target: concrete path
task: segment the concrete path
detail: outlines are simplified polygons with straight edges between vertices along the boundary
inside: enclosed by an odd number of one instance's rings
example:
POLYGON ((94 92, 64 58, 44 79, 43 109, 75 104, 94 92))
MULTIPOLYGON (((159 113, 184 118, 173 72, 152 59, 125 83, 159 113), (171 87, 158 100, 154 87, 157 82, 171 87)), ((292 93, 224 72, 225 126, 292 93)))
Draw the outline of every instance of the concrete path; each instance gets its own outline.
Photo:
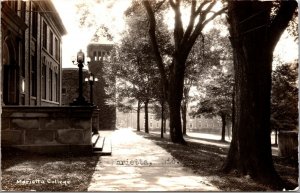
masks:
POLYGON ((144 138, 136 134, 130 129, 120 129, 113 132, 100 132, 100 135, 110 136, 112 143, 112 156, 100 157, 88 189, 88 191, 221 191, 212 185, 203 177, 195 175, 189 169, 184 167, 166 151, 152 142, 152 141, 144 138))

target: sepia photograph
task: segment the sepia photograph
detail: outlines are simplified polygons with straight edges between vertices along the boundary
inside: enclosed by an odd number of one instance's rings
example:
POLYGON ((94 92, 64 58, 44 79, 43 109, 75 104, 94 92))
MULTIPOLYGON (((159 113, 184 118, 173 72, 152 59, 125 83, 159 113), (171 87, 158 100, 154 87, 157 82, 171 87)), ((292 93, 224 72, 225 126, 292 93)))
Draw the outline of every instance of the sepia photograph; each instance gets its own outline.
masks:
POLYGON ((299 191, 299 89, 299 57, 298 1, 222 0, 1 0, 0 80, 1 176, 1 192, 81 192, 132 191, 249 192, 299 191))

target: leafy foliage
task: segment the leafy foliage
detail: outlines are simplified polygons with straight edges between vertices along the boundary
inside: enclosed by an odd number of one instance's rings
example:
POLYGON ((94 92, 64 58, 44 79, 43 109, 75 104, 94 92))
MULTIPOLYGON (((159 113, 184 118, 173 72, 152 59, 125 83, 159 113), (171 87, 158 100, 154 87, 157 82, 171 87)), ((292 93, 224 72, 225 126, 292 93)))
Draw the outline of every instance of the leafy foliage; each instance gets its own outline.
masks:
POLYGON ((118 48, 118 64, 116 65, 115 72, 117 74, 118 80, 122 83, 119 83, 127 86, 119 86, 118 89, 119 102, 127 98, 138 100, 144 102, 148 102, 151 100, 153 100, 159 91, 159 87, 156 86, 159 85, 159 80, 157 68, 155 66, 153 60, 153 56, 151 53, 151 48, 149 40, 146 36, 147 36, 147 30, 144 24, 146 21, 146 15, 142 12, 140 5, 133 2, 132 6, 125 12, 126 17, 127 29, 123 34, 120 46, 118 48), (132 9, 133 6, 136 9, 132 9))
POLYGON ((279 130, 294 130, 298 128, 298 106, 297 108, 298 100, 298 87, 297 83, 298 77, 298 63, 292 63, 290 64, 284 64, 277 67, 273 74, 272 87, 271 110, 271 128, 279 130))
POLYGON ((225 73, 221 71, 223 70, 217 69, 213 69, 213 74, 210 81, 205 83, 205 96, 201 99, 197 106, 197 110, 192 113, 195 116, 200 116, 202 115, 208 118, 212 118, 212 117, 225 115, 228 120, 231 116, 232 108, 232 103, 233 81, 233 75, 230 73, 225 73))

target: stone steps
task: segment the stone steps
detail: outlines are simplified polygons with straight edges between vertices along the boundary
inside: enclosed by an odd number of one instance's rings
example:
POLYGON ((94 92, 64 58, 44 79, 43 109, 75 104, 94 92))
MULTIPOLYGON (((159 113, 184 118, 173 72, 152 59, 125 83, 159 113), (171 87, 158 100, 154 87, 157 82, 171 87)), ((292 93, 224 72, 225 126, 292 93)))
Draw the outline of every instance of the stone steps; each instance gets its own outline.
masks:
POLYGON ((100 135, 99 134, 96 134, 92 135, 92 142, 93 148, 95 146, 100 137, 100 135))
POLYGON ((102 151, 104 145, 105 139, 105 137, 99 137, 99 138, 93 148, 93 151, 102 151))
POLYGON ((96 154, 100 154, 102 156, 108 156, 112 155, 112 147, 111 140, 110 138, 106 136, 107 137, 100 137, 93 149, 93 153, 96 154))

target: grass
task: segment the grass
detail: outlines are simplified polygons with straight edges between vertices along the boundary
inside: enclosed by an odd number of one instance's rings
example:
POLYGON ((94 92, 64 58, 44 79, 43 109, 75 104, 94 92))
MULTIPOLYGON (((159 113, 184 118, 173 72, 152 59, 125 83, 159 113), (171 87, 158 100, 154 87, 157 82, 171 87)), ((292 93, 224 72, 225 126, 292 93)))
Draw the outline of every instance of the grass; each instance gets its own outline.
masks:
POLYGON ((1 168, 2 172, 2 178, 1 182, 3 191, 37 191, 41 192, 46 191, 63 191, 67 192, 82 191, 87 191, 87 189, 99 158, 98 156, 75 156, 70 154, 62 155, 42 155, 25 153, 16 149, 15 151, 6 152, 2 152, 1 168))
MULTIPOLYGON (((171 143, 169 139, 164 138, 160 138, 160 135, 156 134, 147 134, 140 132, 135 132, 140 135, 146 138, 151 140, 161 147, 168 151, 174 157, 178 160, 186 167, 190 169, 195 173, 206 177, 214 185, 220 189, 224 191, 272 191, 273 189, 264 185, 259 184, 251 179, 250 176, 241 176, 234 172, 227 174, 223 174, 220 169, 226 158, 228 150, 228 146, 221 146, 201 143, 195 142, 190 142, 186 145, 182 145, 176 144, 171 143)), ((292 187, 298 187, 298 160, 291 160, 274 156, 273 158, 275 165, 275 167, 280 176, 292 187)), ((215 143, 224 144, 224 142, 214 140, 215 143)))
MULTIPOLYGON (((63 155, 42 155, 25 153, 21 151, 16 150, 12 151, 2 152, 2 161, 1 165, 2 173, 2 190, 7 191, 37 191, 41 192, 45 191, 50 192, 54 191, 57 192, 61 191, 68 192, 87 191, 89 185, 97 163, 99 160, 99 156, 77 156, 69 154, 63 155)), ((239 176, 237 173, 223 174, 220 169, 226 158, 228 150, 228 143, 221 142, 216 140, 206 140, 214 143, 202 143, 190 142, 186 145, 172 144, 168 138, 161 139, 159 134, 147 134, 140 132, 136 133, 146 138, 151 140, 156 144, 167 150, 174 157, 184 165, 195 173, 207 179, 213 185, 224 191, 272 191, 272 188, 254 182, 249 176, 239 176)), ((273 156, 275 168, 283 179, 294 187, 298 187, 298 160, 292 160, 273 156)))

